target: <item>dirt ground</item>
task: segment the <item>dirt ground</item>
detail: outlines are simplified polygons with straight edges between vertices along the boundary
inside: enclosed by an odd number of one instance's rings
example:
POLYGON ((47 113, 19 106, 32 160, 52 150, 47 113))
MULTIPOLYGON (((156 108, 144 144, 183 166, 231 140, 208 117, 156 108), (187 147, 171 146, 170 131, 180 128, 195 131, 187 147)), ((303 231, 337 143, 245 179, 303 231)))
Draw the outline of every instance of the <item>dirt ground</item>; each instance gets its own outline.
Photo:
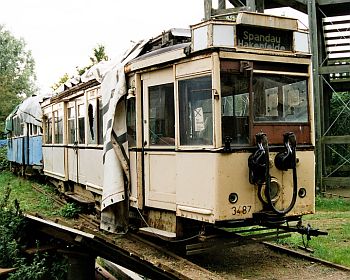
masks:
POLYGON ((308 280, 343 280, 350 279, 350 272, 347 272, 325 266, 320 264, 305 260, 299 259, 275 252, 269 249, 264 244, 251 244, 238 247, 231 248, 194 257, 191 260, 199 265, 204 267, 210 271, 216 273, 220 278, 238 280, 246 279, 269 280, 295 280, 299 279, 308 280))

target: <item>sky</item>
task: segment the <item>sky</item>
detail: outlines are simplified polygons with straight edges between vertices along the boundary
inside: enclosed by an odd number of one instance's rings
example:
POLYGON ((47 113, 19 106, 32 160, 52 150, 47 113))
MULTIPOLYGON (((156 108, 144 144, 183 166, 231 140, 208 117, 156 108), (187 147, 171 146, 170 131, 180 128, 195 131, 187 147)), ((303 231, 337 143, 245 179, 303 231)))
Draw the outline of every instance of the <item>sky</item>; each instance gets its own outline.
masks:
MULTIPOLYGON (((66 73, 70 76, 76 74, 76 67, 83 67, 89 64, 89 57, 93 55, 93 50, 99 43, 105 46, 107 55, 111 58, 118 57, 130 46, 131 42, 154 37, 171 28, 186 28, 201 21, 204 16, 204 9, 203 0, 130 0, 126 1, 120 0, 9 0, 2 0, 0 11, 0 24, 4 25, 16 38, 22 37, 27 44, 27 49, 31 50, 36 66, 37 85, 43 93, 51 91, 50 87, 55 83, 66 73)), ((290 17, 290 11, 277 11, 278 14, 284 14, 290 17)))

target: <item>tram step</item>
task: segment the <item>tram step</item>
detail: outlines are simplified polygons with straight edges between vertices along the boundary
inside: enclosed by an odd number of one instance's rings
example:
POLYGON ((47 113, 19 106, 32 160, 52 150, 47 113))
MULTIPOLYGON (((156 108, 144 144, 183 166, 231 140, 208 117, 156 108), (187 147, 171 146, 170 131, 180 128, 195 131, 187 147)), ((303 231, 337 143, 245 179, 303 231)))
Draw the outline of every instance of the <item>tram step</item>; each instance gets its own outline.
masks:
POLYGON ((171 239, 175 239, 176 237, 176 233, 166 231, 158 229, 151 227, 141 227, 143 228, 139 228, 139 231, 146 234, 154 236, 161 236, 170 240, 171 239))
POLYGON ((71 192, 65 192, 65 195, 69 198, 78 202, 78 203, 87 204, 94 204, 94 201, 92 200, 90 200, 79 195, 75 193, 71 192))

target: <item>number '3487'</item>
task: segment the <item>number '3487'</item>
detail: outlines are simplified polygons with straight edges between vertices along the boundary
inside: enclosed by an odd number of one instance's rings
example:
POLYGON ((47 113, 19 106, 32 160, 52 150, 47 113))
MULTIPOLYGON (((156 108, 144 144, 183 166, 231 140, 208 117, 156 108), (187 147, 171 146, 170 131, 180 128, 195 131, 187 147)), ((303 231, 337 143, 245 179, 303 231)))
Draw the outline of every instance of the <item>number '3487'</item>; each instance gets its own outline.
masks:
POLYGON ((249 205, 242 205, 238 206, 233 206, 232 209, 232 214, 235 215, 244 215, 249 213, 251 209, 251 206, 249 205))

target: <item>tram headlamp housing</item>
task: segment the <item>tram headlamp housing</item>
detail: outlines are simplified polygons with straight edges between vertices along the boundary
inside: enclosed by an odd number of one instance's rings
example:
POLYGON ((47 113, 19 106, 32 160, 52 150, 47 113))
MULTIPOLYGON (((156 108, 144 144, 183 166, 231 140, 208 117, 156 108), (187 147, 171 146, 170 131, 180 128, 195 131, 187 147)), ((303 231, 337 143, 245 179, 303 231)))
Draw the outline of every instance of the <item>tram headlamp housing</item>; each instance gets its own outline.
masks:
MULTIPOLYGON (((270 193, 271 201, 274 203, 279 199, 281 191, 281 186, 277 179, 273 177, 271 178, 270 187, 270 193)), ((265 184, 261 191, 262 198, 267 204, 267 199, 265 195, 265 190, 266 186, 265 184)))
POLYGON ((275 178, 273 178, 271 179, 270 188, 270 193, 271 201, 274 202, 278 200, 280 193, 281 188, 279 183, 278 182, 275 178))
POLYGON ((302 187, 303 188, 300 188, 298 192, 298 196, 301 198, 304 198, 305 197, 307 193, 306 189, 302 187))
POLYGON ((238 200, 238 195, 235 193, 230 193, 229 197, 228 199, 231 204, 235 204, 238 200))

